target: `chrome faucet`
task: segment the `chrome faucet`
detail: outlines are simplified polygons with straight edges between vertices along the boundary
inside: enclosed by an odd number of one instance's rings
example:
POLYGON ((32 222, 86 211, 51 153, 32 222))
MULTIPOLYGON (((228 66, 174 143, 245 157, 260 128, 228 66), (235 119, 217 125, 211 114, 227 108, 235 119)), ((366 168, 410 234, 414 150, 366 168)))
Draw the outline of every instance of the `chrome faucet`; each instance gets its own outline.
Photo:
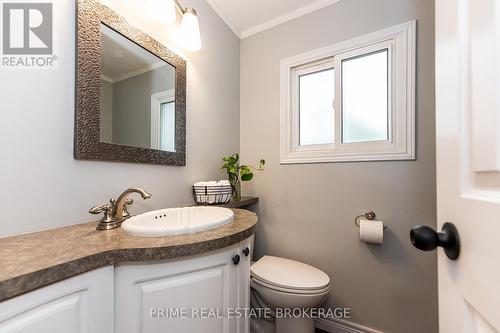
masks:
POLYGON ((126 207, 133 203, 133 200, 127 197, 132 193, 136 193, 140 194, 143 199, 150 199, 152 195, 140 188, 129 188, 120 195, 116 200, 110 199, 109 203, 101 205, 96 206, 90 209, 88 213, 94 214, 98 214, 103 213, 104 215, 100 221, 96 229, 99 230, 108 230, 112 229, 117 228, 121 225, 121 223, 131 216, 126 207))

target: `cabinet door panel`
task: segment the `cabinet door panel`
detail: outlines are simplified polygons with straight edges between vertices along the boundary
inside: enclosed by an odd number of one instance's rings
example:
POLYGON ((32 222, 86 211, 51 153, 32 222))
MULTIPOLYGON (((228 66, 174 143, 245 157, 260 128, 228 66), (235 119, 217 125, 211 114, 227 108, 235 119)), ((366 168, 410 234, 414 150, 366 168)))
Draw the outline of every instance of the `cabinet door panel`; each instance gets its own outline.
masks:
POLYGON ((74 277, 0 303, 0 333, 40 333, 44 332, 57 333, 110 333, 113 329, 113 267, 106 267, 74 277))
POLYGON ((224 266, 203 269, 190 273, 163 278, 159 281, 146 281, 141 283, 141 295, 142 300, 141 309, 151 311, 142 311, 141 332, 163 332, 166 327, 172 332, 223 332, 224 321, 213 317, 219 315, 215 313, 202 313, 200 309, 222 309, 227 307, 227 291, 223 289, 227 278, 224 266), (191 317, 195 317, 192 321, 177 317, 191 317), (183 309, 184 313, 176 312, 176 309, 183 309), (152 311, 157 313, 152 315, 152 311))
POLYGON ((125 264, 116 266, 116 315, 115 319, 116 331, 122 333, 190 333, 194 332, 215 333, 234 333, 238 331, 239 322, 234 319, 228 319, 226 315, 228 308, 235 308, 238 303, 238 267, 234 266, 231 260, 234 255, 238 254, 239 247, 232 247, 208 255, 158 263, 136 264, 125 264))

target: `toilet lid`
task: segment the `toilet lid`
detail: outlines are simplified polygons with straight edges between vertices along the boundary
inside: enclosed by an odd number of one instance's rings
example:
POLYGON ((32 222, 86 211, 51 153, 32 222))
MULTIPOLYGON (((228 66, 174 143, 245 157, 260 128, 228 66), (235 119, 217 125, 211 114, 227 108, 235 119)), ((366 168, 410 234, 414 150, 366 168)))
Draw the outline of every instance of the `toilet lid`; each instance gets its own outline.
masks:
POLYGON ((265 256, 250 267, 251 275, 252 276, 271 285, 287 289, 306 290, 316 290, 325 288, 330 284, 330 279, 327 274, 312 266, 299 262, 287 259, 271 256, 265 256))

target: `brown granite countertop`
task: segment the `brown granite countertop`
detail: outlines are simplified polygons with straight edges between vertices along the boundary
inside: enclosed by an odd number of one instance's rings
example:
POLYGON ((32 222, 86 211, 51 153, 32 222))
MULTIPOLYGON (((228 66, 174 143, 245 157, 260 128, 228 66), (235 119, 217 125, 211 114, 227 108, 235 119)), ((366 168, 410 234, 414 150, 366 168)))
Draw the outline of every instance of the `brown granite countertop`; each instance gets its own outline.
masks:
POLYGON ((221 205, 219 206, 230 208, 241 208, 249 206, 253 204, 258 203, 259 199, 258 197, 244 196, 242 196, 240 201, 232 201, 232 199, 229 203, 221 205))
POLYGON ((255 213, 239 209, 232 209, 235 213, 235 221, 218 228, 198 233, 178 236, 150 238, 136 237, 125 234, 121 228, 107 231, 99 231, 95 230, 97 223, 88 223, 28 234, 4 238, 0 238, 0 301, 16 296, 67 278, 101 267, 120 262, 127 262, 171 259, 186 256, 199 254, 223 248, 242 241, 254 234, 257 217, 255 213))

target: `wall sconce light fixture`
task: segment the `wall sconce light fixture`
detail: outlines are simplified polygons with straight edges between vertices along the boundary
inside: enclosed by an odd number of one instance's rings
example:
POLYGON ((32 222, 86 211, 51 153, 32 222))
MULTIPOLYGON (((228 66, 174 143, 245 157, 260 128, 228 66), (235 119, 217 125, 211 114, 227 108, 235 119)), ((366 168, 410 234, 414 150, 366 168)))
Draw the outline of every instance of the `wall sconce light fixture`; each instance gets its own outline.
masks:
POLYGON ((181 38, 183 48, 189 51, 196 51, 200 50, 202 45, 198 17, 196 10, 190 7, 184 8, 182 6, 178 0, 145 0, 145 5, 151 17, 157 21, 164 23, 173 23, 176 19, 176 9, 181 13, 182 19, 180 29, 181 38))

